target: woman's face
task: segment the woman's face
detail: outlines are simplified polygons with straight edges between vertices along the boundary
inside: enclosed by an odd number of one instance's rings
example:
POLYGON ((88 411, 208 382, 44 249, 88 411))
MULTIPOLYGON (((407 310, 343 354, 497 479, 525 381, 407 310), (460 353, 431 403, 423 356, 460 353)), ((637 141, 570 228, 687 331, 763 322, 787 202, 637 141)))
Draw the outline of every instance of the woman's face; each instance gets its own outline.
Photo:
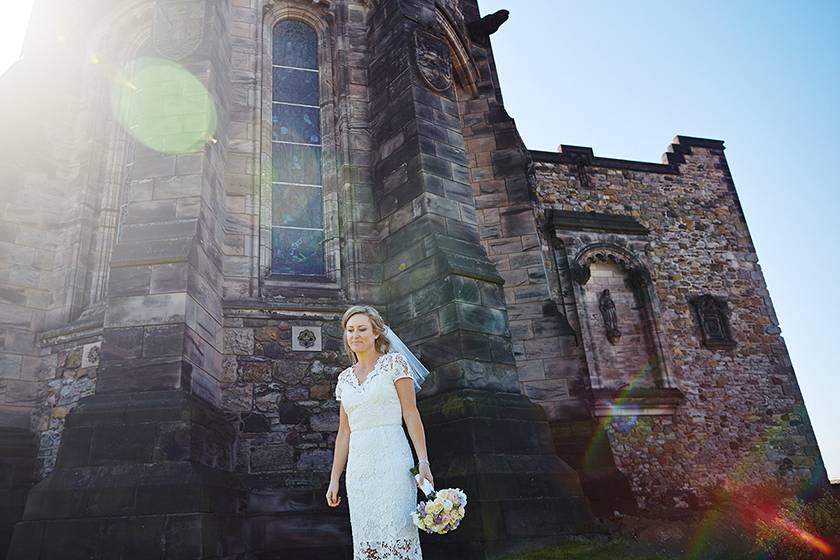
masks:
POLYGON ((357 354, 363 354, 374 348, 375 339, 379 336, 374 334, 373 328, 370 319, 366 313, 357 313, 348 320, 345 327, 345 334, 347 342, 351 350, 357 354))

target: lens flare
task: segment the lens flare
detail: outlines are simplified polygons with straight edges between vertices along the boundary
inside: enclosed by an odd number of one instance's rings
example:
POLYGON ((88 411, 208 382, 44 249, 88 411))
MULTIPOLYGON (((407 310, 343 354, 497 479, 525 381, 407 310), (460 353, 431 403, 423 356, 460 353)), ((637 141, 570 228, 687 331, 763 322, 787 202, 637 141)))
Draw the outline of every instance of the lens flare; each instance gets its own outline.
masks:
POLYGON ((617 411, 601 417, 587 447, 584 457, 584 468, 588 470, 596 468, 602 443, 607 436, 607 432, 610 427, 621 433, 629 433, 637 426, 639 418, 639 407, 630 402, 632 392, 649 382, 657 362, 654 356, 636 369, 628 382, 617 393, 613 400, 612 410, 617 411))
MULTIPOLYGON (((776 479, 770 479, 778 495, 771 495, 766 491, 756 490, 762 481, 761 467, 766 461, 765 453, 779 447, 779 442, 785 440, 788 429, 786 425, 791 419, 804 418, 807 413, 800 403, 789 413, 789 419, 783 419, 768 428, 747 447, 753 450, 741 459, 727 475, 721 496, 716 499, 699 525, 691 541, 686 559, 697 560, 704 557, 704 552, 722 523, 733 521, 721 513, 728 506, 723 502, 732 501, 728 509, 735 511, 737 520, 747 532, 754 531, 759 523, 776 526, 815 550, 830 556, 834 551, 833 547, 822 538, 807 531, 785 517, 780 506, 783 499, 783 489, 776 479), (728 498, 723 498, 724 492, 728 494, 728 498)), ((814 495, 819 488, 819 469, 812 469, 811 477, 798 487, 796 495, 800 498, 806 499, 814 495)))
POLYGON ((184 153, 197 151, 216 138, 217 115, 214 101, 204 85, 187 69, 171 61, 155 58, 139 58, 115 76, 112 86, 112 107, 119 122, 137 141, 150 148, 162 153, 184 153))
POLYGON ((781 528, 811 548, 818 551, 827 556, 833 555, 833 547, 821 538, 801 528, 794 523, 780 516, 774 519, 772 523, 781 528))

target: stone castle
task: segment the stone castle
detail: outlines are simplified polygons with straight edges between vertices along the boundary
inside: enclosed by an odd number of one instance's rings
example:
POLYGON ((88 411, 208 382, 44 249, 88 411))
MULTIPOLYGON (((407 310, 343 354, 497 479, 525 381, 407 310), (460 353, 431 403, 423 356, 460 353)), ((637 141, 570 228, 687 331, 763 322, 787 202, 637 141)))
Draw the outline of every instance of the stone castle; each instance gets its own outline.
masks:
POLYGON ((437 485, 463 487, 470 497, 467 520, 454 534, 422 541, 427 558, 483 559, 588 529, 596 517, 618 511, 667 516, 704 507, 725 484, 765 478, 790 485, 827 478, 720 141, 676 136, 659 164, 597 157, 590 148, 563 145, 556 153, 528 150, 503 105, 489 38, 508 15, 506 11, 482 17, 474 0, 37 0, 21 61, 0 77, 0 179, 0 559, 176 559, 349 558, 349 513, 324 505, 339 408, 333 396, 337 374, 347 365, 338 319, 350 303, 373 303, 433 373, 419 395, 437 485))

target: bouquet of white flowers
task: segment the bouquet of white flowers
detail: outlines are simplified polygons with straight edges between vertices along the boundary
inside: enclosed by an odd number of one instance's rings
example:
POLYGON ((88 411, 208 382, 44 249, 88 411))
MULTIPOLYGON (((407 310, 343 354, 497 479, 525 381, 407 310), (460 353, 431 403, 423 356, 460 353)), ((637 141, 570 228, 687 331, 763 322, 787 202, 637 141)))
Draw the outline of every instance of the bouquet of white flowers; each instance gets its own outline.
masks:
MULTIPOLYGON (((435 491, 428 480, 424 480, 421 489, 429 500, 418 503, 416 511, 412 515, 412 520, 417 527, 428 533, 444 534, 457 528, 465 515, 465 507, 467 503, 467 496, 461 489, 455 488, 444 489, 435 491)), ((417 474, 416 469, 412 469, 415 479, 419 481, 419 474, 417 474)))

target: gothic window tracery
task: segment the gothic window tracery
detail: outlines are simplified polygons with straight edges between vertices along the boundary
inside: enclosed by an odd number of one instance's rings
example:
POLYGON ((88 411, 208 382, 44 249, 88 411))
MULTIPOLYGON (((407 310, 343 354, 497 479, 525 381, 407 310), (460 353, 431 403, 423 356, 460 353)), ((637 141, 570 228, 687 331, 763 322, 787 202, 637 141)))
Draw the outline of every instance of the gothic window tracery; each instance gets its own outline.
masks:
POLYGON ((271 140, 272 145, 271 192, 272 201, 271 224, 271 273, 279 275, 319 276, 325 274, 321 118, 317 33, 308 24, 295 20, 284 20, 274 25, 272 37, 272 117, 271 140))

